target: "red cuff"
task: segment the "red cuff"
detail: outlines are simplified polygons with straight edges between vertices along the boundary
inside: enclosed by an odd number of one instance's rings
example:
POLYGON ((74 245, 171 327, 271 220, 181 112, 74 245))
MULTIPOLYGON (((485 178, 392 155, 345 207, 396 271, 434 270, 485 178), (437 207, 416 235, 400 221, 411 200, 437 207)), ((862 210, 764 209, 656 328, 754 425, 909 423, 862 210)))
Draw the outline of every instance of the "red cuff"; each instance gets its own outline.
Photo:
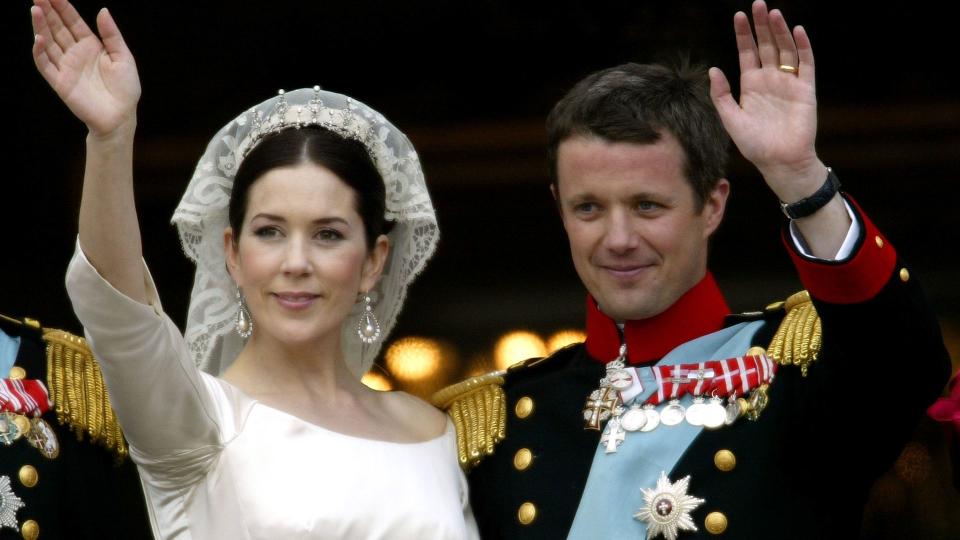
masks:
POLYGON ((876 296, 887 283, 896 265, 897 257, 894 247, 879 231, 853 199, 846 195, 861 223, 861 236, 851 256, 843 262, 823 261, 807 257, 798 252, 789 236, 789 230, 784 231, 783 240, 796 267, 801 281, 804 286, 813 297, 828 302, 838 304, 848 304, 865 302, 876 296))

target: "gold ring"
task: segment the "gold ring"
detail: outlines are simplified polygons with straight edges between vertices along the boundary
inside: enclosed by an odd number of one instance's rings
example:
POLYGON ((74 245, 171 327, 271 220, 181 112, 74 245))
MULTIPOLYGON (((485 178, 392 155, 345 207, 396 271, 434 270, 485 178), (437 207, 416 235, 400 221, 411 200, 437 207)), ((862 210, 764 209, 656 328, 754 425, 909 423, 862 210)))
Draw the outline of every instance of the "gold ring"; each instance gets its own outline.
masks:
POLYGON ((798 72, 798 68, 790 65, 784 64, 782 64, 777 68, 781 71, 786 73, 797 74, 798 72))

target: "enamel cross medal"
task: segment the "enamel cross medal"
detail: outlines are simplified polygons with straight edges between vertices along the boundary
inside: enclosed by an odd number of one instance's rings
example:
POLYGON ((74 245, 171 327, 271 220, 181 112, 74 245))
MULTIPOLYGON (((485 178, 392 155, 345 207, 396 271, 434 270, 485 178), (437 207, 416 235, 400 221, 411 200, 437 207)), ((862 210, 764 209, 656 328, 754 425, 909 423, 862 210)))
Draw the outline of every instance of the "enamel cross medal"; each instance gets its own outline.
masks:
POLYGON ((599 388, 591 393, 583 410, 583 416, 586 423, 585 429, 601 431, 600 423, 609 419, 618 409, 622 411, 622 401, 619 395, 619 391, 630 387, 633 383, 633 376, 625 370, 626 344, 620 346, 620 353, 618 358, 608 363, 606 367, 606 375, 600 381, 599 388))
MULTIPOLYGON (((625 439, 626 433, 621 425, 620 418, 620 414, 616 414, 608 423, 601 438, 601 444, 605 444, 605 453, 615 453, 620 445, 625 439)), ((618 406, 619 412, 622 412, 623 408, 618 406)))

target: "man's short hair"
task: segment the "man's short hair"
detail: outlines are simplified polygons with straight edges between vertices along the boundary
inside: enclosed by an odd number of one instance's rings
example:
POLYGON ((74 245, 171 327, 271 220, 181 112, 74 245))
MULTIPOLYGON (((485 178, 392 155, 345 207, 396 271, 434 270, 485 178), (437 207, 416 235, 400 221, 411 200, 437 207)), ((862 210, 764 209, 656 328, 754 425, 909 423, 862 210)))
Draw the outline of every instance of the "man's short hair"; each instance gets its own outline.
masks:
POLYGON ((611 142, 655 143, 660 139, 662 130, 676 136, 685 154, 684 172, 694 191, 698 212, 702 208, 709 194, 725 174, 730 139, 709 96, 709 81, 705 68, 683 62, 676 67, 654 64, 629 63, 592 73, 575 85, 554 107, 547 119, 548 157, 552 184, 557 182, 557 151, 561 142, 573 136, 595 136, 611 142))

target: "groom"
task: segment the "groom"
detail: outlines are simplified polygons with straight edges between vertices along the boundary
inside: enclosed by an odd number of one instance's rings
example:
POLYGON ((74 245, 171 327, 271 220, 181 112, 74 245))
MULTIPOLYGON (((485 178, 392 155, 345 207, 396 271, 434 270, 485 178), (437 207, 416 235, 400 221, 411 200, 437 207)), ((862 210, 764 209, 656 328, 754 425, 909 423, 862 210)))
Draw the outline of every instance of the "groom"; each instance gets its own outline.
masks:
POLYGON ((936 324, 915 281, 888 241, 853 200, 840 192, 838 178, 815 154, 816 108, 812 47, 803 28, 789 29, 781 13, 758 0, 753 6, 753 29, 745 13, 734 19, 741 67, 741 95, 737 103, 722 72, 629 63, 588 75, 555 106, 547 121, 553 193, 569 240, 574 265, 587 290, 587 342, 450 388, 437 403, 448 408, 458 426, 462 464, 470 469, 471 503, 484 538, 691 538, 722 534, 726 538, 853 538, 858 534, 862 507, 873 479, 894 461, 925 406, 935 398, 947 378, 949 362, 936 324), (728 136, 759 170, 789 219, 782 237, 806 291, 757 313, 732 316, 707 266, 708 241, 722 220, 730 187, 724 176, 728 136), (506 406, 505 430, 491 412, 501 400, 506 406))

